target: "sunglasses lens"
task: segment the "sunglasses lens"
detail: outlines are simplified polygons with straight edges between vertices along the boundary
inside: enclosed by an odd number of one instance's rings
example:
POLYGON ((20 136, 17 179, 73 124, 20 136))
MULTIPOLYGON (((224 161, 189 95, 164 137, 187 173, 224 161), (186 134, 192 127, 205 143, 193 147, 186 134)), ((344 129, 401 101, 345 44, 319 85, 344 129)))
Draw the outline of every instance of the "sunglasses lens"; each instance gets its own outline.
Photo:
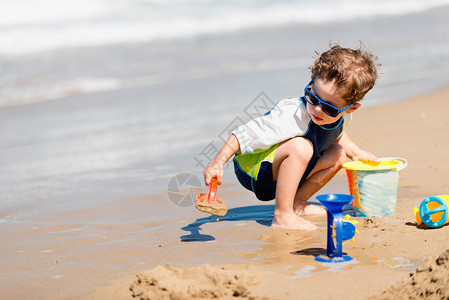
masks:
POLYGON ((323 111, 330 116, 333 117, 337 116, 339 113, 339 111, 338 111, 334 108, 323 103, 325 105, 321 106, 323 107, 323 111))
POLYGON ((308 92, 306 90, 305 97, 308 103, 312 104, 311 105, 315 106, 320 103, 319 102, 315 97, 308 92))

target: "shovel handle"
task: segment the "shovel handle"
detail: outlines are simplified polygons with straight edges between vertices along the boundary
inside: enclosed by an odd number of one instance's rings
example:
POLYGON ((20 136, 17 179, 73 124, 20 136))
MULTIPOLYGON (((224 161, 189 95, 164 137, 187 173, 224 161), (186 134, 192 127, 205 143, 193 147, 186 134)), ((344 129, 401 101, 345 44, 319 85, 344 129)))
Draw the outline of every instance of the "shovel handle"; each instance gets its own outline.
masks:
POLYGON ((208 202, 209 204, 216 200, 217 184, 217 177, 213 177, 210 182, 209 187, 208 202))

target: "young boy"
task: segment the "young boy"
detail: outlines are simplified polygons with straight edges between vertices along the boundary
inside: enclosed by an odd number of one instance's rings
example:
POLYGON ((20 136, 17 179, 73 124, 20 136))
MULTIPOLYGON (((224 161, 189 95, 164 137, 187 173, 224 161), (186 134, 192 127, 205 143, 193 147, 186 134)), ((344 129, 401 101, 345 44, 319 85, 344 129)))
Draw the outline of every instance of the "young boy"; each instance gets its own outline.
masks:
POLYGON ((246 188, 254 192, 257 198, 264 201, 275 199, 275 210, 272 228, 313 230, 318 227, 300 217, 304 215, 325 214, 323 207, 306 204, 307 200, 327 183, 341 168, 347 157, 353 160, 379 161, 374 155, 358 147, 344 131, 351 119, 352 113, 361 106, 359 102, 374 85, 377 78, 377 73, 374 56, 363 49, 354 50, 335 45, 318 57, 311 68, 311 81, 305 88, 303 97, 280 100, 271 111, 237 128, 227 141, 215 159, 204 171, 205 184, 209 185, 211 178, 216 177, 219 185, 222 181, 224 163, 235 154, 234 160, 235 172, 240 183, 246 188))

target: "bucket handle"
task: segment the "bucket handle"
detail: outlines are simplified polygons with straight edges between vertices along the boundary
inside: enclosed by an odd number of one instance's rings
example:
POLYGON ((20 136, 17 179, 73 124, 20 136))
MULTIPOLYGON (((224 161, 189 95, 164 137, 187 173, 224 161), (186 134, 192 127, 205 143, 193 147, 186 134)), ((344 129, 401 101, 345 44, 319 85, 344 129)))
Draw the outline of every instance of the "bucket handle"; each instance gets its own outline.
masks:
POLYGON ((396 169, 398 172, 404 169, 408 166, 408 164, 407 160, 403 158, 393 157, 383 157, 385 158, 380 158, 380 160, 394 160, 402 162, 403 164, 397 167, 396 169))

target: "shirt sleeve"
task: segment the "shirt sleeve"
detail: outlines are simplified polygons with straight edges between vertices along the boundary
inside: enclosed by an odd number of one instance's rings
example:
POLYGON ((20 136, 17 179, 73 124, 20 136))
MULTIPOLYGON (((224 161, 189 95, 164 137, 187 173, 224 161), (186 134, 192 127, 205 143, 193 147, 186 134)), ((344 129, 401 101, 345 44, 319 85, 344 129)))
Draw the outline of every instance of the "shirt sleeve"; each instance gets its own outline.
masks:
POLYGON ((240 150, 242 154, 250 153, 262 149, 267 149, 271 146, 293 137, 303 135, 307 131, 308 125, 308 116, 305 108, 300 99, 296 98, 280 100, 274 108, 265 115, 254 119, 245 124, 240 126, 232 132, 238 140, 240 145, 240 150))

